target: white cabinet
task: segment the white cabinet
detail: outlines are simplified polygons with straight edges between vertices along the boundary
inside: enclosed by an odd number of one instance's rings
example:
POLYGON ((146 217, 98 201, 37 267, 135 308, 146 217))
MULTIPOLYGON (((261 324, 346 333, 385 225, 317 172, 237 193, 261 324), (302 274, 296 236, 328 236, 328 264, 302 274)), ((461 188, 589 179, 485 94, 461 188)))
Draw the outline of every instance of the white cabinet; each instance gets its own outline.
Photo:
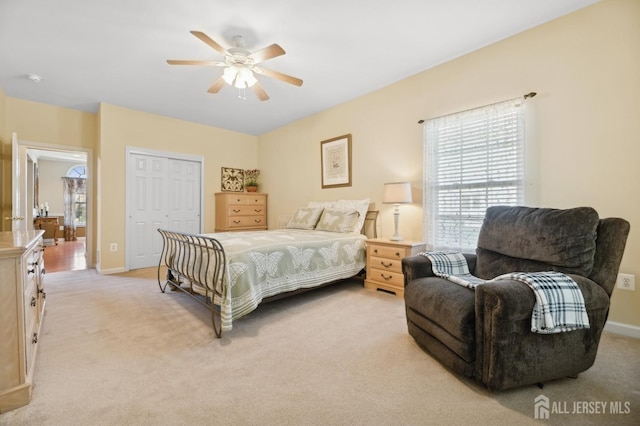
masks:
POLYGON ((46 295, 44 289, 43 230, 19 232, 0 232, 0 413, 28 404, 31 400, 32 384, 46 295))

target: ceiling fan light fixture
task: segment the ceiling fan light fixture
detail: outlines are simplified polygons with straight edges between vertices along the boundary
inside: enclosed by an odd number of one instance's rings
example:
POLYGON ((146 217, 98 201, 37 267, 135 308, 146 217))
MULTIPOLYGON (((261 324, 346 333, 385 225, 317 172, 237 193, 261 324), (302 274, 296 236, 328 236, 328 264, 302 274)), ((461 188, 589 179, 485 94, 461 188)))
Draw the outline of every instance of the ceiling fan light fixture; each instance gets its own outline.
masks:
POLYGON ((232 86, 238 74, 238 71, 236 66, 232 65, 225 68, 222 77, 227 84, 231 86, 232 86))
POLYGON ((253 86, 257 81, 251 70, 245 67, 238 67, 238 74, 236 78, 236 87, 244 88, 253 86))
POLYGON ((224 56, 224 62, 204 60, 166 60, 171 65, 194 65, 218 67, 224 67, 223 74, 208 88, 207 93, 217 94, 226 84, 238 89, 240 98, 244 99, 245 88, 252 88, 257 97, 262 101, 267 101, 269 97, 254 74, 255 73, 298 86, 302 86, 302 80, 283 73, 256 66, 267 60, 280 56, 286 53, 278 44, 272 44, 262 49, 252 52, 245 49, 246 43, 240 35, 233 38, 234 47, 226 49, 201 31, 191 31, 192 34, 219 53, 224 56))

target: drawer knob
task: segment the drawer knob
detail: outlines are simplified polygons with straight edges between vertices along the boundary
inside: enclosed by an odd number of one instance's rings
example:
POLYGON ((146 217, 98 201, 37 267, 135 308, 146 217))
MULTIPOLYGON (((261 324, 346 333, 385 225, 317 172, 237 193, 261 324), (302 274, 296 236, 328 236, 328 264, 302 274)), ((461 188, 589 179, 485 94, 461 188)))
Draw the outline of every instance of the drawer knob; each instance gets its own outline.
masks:
POLYGON ((32 343, 35 344, 38 342, 38 337, 37 333, 34 332, 33 334, 32 343))
POLYGON ((396 252, 395 256, 396 254, 396 257, 400 257, 401 256, 399 252, 396 252))
POLYGON ((234 220, 233 223, 238 224, 241 222, 238 220, 234 220))
POLYGON ((384 261, 382 261, 380 262, 383 267, 388 268, 392 266, 394 264, 391 262, 387 264, 386 265, 384 261))
POLYGON ((28 269, 27 272, 29 274, 35 273, 35 269, 28 269))
POLYGON ((262 209, 254 209, 255 212, 258 213, 262 212, 262 209))
POLYGON ((377 249, 373 249, 373 253, 377 254, 378 252, 378 250, 377 249))
POLYGON ((242 210, 238 209, 233 209, 231 210, 235 213, 238 213, 242 210))
POLYGON ((32 303, 30 303, 32 307, 35 307, 36 305, 36 297, 32 297, 31 302, 32 303))
POLYGON ((383 275, 385 274, 380 274, 382 278, 386 281, 390 280, 391 278, 392 280, 392 276, 391 275, 387 276, 383 275))
POLYGON ((260 219, 255 219, 254 221, 257 223, 261 223, 263 221, 260 219))

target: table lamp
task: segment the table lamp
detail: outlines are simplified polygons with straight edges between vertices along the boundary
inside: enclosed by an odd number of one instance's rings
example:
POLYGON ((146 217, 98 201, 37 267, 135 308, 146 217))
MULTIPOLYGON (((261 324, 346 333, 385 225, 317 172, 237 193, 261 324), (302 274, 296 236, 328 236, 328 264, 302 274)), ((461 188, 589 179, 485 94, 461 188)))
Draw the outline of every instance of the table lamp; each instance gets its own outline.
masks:
POLYGON ((388 204, 394 204, 394 216, 395 234, 389 239, 393 241, 402 241, 403 239, 399 234, 398 230, 399 226, 399 204, 412 203, 411 187, 409 182, 396 182, 392 183, 384 183, 383 203, 388 204))

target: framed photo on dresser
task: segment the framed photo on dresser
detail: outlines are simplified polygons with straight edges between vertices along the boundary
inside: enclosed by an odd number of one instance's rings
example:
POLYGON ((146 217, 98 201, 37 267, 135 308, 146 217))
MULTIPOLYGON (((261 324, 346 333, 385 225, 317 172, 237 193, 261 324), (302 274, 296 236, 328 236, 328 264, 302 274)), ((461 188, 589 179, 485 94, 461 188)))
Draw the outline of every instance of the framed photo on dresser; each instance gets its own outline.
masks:
POLYGON ((221 170, 221 190, 227 192, 244 192, 244 171, 245 170, 241 169, 222 167, 221 170))

